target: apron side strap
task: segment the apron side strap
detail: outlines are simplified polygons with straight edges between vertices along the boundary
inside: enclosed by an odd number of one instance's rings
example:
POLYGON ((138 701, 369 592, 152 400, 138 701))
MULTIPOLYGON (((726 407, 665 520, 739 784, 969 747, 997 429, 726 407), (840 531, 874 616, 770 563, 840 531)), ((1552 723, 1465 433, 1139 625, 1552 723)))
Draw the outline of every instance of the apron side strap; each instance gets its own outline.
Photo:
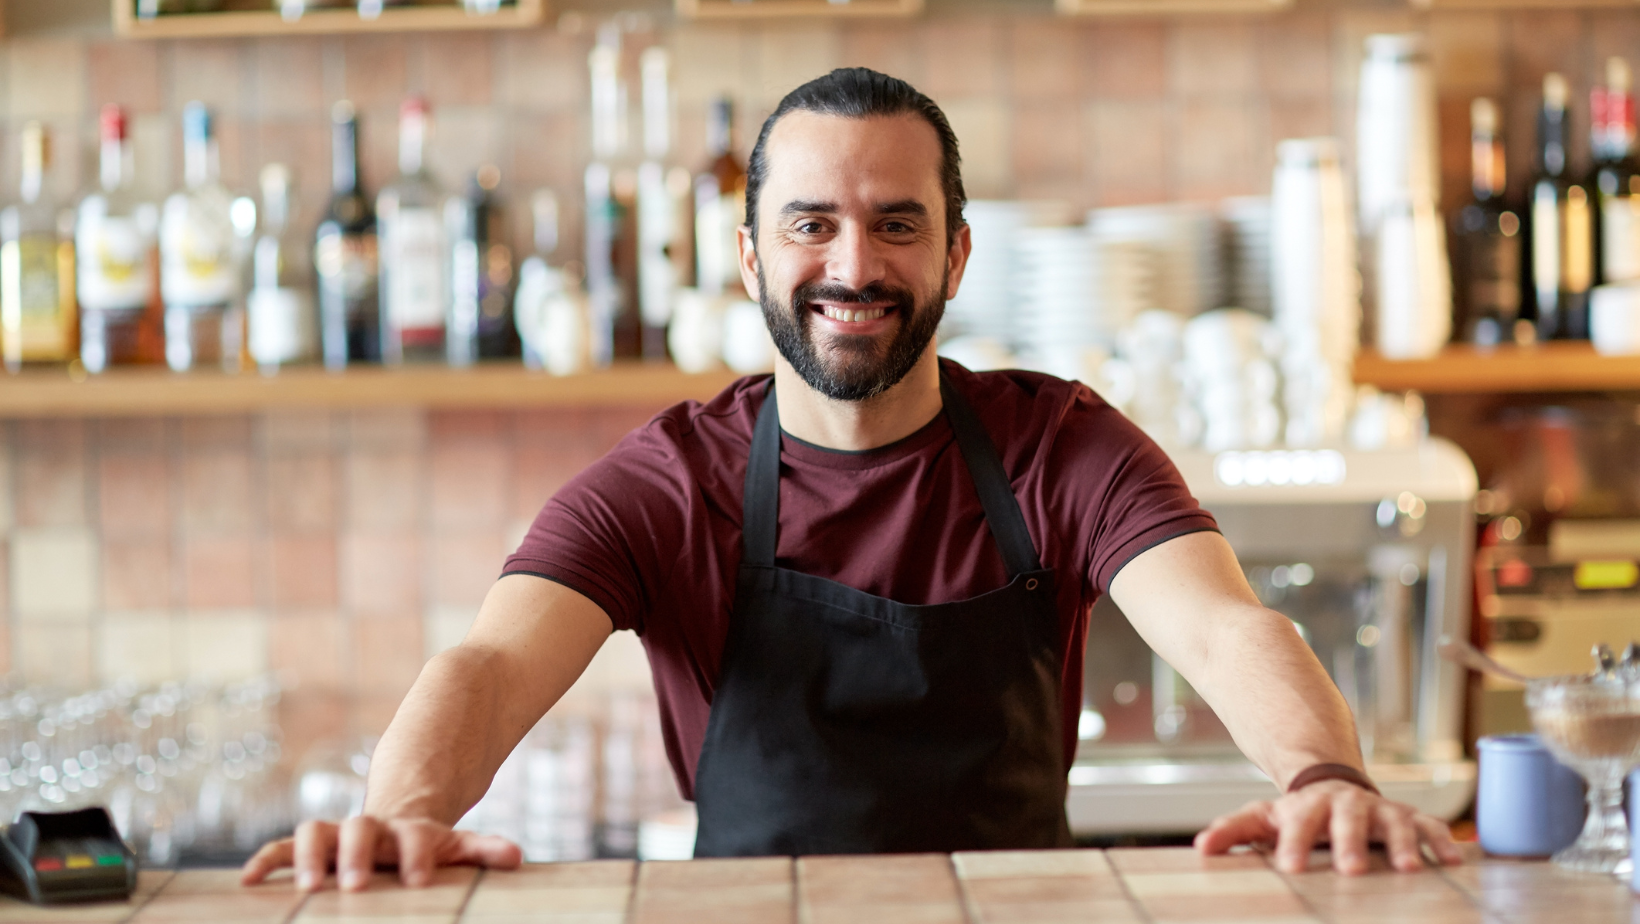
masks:
POLYGON ((771 378, 764 402, 758 416, 748 457, 743 500, 743 562, 751 565, 772 567, 775 561, 779 498, 778 492, 781 439, 775 390, 771 378))
POLYGON ((941 392, 946 413, 950 421, 960 450, 974 482, 989 526, 1011 578, 1043 568, 1022 513, 993 441, 968 402, 956 391, 942 371, 941 392))

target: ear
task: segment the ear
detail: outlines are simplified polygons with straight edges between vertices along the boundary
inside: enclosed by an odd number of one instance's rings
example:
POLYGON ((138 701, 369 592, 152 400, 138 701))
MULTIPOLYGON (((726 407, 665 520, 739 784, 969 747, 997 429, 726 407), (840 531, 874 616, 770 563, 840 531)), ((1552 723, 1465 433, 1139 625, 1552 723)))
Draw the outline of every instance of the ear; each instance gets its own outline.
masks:
POLYGON ((952 237, 947 255, 946 282, 946 295, 948 299, 956 296, 961 283, 972 248, 970 227, 966 222, 961 225, 956 234, 952 237))
POLYGON ((758 279, 757 255, 751 229, 748 225, 742 225, 737 230, 737 242, 739 249, 739 268, 744 289, 750 298, 755 301, 761 301, 758 279))

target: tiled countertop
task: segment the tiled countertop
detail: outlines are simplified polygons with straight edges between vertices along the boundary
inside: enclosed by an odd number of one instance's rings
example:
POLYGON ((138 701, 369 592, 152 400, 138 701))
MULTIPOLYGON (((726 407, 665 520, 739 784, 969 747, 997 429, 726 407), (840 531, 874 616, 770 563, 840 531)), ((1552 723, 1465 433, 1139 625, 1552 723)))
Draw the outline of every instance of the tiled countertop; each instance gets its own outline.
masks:
POLYGON ((406 891, 384 873, 368 892, 343 894, 330 889, 307 897, 294 893, 288 873, 258 888, 240 888, 235 870, 144 873, 138 895, 129 903, 39 909, 0 899, 0 923, 173 924, 344 924, 629 924, 1002 924, 1081 922, 1220 922, 1381 924, 1496 922, 1503 924, 1640 924, 1640 899, 1615 879, 1567 874, 1546 863, 1489 860, 1472 849, 1468 865, 1404 875, 1383 869, 1351 879, 1327 871, 1325 854, 1316 854, 1309 874, 1278 875, 1262 855, 1251 853, 1204 860, 1183 848, 888 856, 783 858, 638 864, 624 861, 537 865, 506 873, 459 869, 443 870, 432 887, 406 891))

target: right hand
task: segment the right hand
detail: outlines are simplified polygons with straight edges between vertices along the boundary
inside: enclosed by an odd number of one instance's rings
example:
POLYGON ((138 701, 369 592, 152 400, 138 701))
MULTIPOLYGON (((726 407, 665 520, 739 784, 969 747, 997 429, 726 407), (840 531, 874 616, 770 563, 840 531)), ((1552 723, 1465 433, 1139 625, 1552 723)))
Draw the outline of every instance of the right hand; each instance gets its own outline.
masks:
POLYGON ((431 818, 382 818, 360 815, 339 823, 324 821, 303 821, 292 837, 267 843, 242 867, 242 885, 258 884, 277 868, 294 867, 296 888, 308 892, 320 890, 331 867, 337 871, 339 888, 346 891, 363 891, 378 867, 396 867, 404 886, 419 887, 431 883, 436 867, 466 865, 497 869, 516 869, 523 859, 519 846, 501 837, 456 830, 431 818))

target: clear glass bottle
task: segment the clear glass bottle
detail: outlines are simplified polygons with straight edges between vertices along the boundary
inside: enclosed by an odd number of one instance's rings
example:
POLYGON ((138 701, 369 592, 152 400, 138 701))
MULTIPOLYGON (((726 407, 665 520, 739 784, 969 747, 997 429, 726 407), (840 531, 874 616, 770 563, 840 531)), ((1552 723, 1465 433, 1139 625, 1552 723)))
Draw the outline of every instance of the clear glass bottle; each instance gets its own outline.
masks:
POLYGON ((1536 323, 1536 336, 1540 339, 1588 339, 1588 292, 1594 280, 1593 203, 1588 185, 1574 180, 1568 158, 1568 85, 1562 74, 1550 73, 1544 79, 1543 104, 1538 117, 1539 160, 1530 193, 1529 212, 1531 290, 1536 323))
POLYGON ((86 196, 79 205, 75 235, 76 265, 76 292, 80 307, 81 359, 88 372, 101 372, 109 365, 151 361, 158 332, 153 316, 158 304, 155 241, 159 210, 136 193, 134 161, 124 112, 111 104, 101 111, 99 189, 86 196))
POLYGON ((183 112, 185 188, 167 198, 160 224, 161 288, 165 309, 165 352, 167 364, 176 372, 211 363, 237 370, 243 342, 238 243, 232 215, 234 199, 219 180, 219 156, 210 113, 203 104, 191 102, 183 112))
POLYGON ((0 326, 0 348, 8 371, 16 372, 27 362, 63 363, 77 356, 78 319, 76 307, 72 214, 65 217, 45 187, 44 178, 50 157, 49 137, 40 122, 28 122, 22 130, 22 177, 19 202, 0 213, 0 326))
POLYGON ((451 244, 451 305, 446 338, 447 361, 454 366, 470 365, 478 359, 518 357, 519 343, 512 307, 513 255, 507 240, 506 215, 495 192, 500 182, 500 169, 488 164, 475 172, 464 195, 451 198, 446 207, 446 225, 451 244))
POLYGON ((1522 245, 1520 216, 1504 203, 1506 169, 1496 104, 1491 99, 1477 98, 1471 104, 1471 145, 1472 197, 1455 216, 1453 259, 1455 304, 1461 337, 1482 346, 1492 346, 1514 337, 1521 306, 1520 280, 1522 245))
POLYGON ((637 259, 641 356, 646 359, 667 359, 667 333, 678 289, 691 283, 693 274, 693 215, 690 201, 692 178, 687 168, 666 165, 672 151, 673 108, 670 75, 670 53, 657 45, 646 49, 641 56, 644 161, 637 172, 637 259))
POLYGON ((443 216, 444 194, 425 166, 423 157, 429 118, 425 101, 410 98, 401 106, 399 176, 379 194, 377 206, 381 242, 380 287, 383 362, 398 363, 408 360, 435 360, 444 358, 445 324, 448 308, 447 246, 443 216))
POLYGON ((380 300, 378 292, 379 254, 376 216, 369 197, 364 193, 359 167, 357 112, 350 102, 340 101, 332 109, 332 195, 315 235, 314 264, 317 273, 322 353, 325 367, 337 371, 353 361, 378 362, 381 357, 380 300))
POLYGON ((1612 56, 1606 64, 1606 85, 1591 90, 1591 147, 1595 163, 1594 184, 1597 200, 1597 280, 1602 283, 1640 280, 1640 166, 1635 157, 1636 131, 1630 67, 1624 59, 1612 56))
POLYGON ((615 358, 641 356, 641 328, 639 316, 636 216, 638 177, 627 161, 627 91, 621 76, 622 39, 617 27, 603 28, 589 56, 591 100, 591 133, 593 160, 585 171, 586 221, 586 286, 592 321, 592 354, 594 365, 606 366, 615 358))
POLYGON ((697 287, 706 295, 745 298, 739 270, 738 230, 745 221, 746 170, 734 154, 733 105, 731 98, 723 97, 712 102, 708 123, 708 147, 712 160, 695 179, 695 204, 697 271, 697 287))
POLYGON ((249 355, 265 375, 278 371, 279 366, 311 359, 314 351, 316 321, 310 296, 311 272, 305 249, 293 235, 292 212, 295 199, 290 169, 281 164, 268 164, 259 175, 262 198, 261 226, 252 249, 250 287, 246 299, 249 355))

